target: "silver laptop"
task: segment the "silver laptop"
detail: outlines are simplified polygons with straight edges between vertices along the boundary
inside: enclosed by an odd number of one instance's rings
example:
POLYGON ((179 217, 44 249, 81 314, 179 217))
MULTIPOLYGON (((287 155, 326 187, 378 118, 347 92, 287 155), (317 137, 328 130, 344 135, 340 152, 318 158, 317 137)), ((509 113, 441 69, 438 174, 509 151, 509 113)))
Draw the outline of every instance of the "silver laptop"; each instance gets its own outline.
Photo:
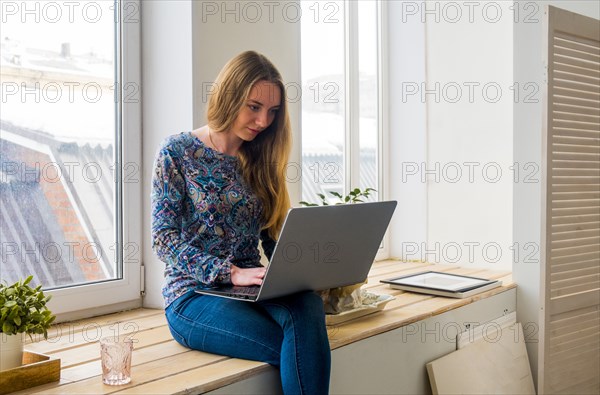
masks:
POLYGON ((396 206, 396 201, 293 208, 288 213, 261 286, 220 286, 209 288, 198 288, 195 292, 248 301, 259 301, 287 295, 302 291, 316 291, 363 282, 368 274, 396 206))

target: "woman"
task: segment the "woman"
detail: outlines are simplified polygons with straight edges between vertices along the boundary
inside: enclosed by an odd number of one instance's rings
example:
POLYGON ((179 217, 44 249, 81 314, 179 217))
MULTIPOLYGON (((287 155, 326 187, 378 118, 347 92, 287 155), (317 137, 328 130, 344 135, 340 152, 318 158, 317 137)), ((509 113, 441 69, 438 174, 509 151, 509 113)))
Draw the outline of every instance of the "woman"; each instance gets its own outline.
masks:
POLYGON ((163 291, 169 328, 177 341, 187 347, 208 352, 240 358, 263 361, 279 367, 284 394, 320 394, 329 392, 330 350, 325 326, 322 299, 312 291, 261 302, 253 303, 197 294, 194 290, 198 285, 229 284, 244 286, 261 284, 266 270, 259 262, 258 240, 269 259, 290 205, 285 182, 285 169, 289 156, 292 135, 281 74, 265 56, 249 50, 230 60, 220 72, 209 100, 207 111, 208 124, 194 131, 171 136, 164 141, 157 155, 152 187, 152 234, 154 251, 166 265, 163 291))

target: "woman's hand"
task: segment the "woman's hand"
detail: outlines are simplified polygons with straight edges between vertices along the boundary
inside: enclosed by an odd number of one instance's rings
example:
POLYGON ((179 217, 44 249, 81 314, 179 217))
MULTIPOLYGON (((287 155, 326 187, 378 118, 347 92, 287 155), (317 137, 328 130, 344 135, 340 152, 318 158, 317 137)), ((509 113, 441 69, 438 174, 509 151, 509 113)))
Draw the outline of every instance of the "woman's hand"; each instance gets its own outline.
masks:
POLYGON ((231 269, 231 281, 233 285, 243 286, 258 285, 262 285, 262 280, 264 276, 266 271, 266 267, 244 268, 240 268, 232 264, 231 269))

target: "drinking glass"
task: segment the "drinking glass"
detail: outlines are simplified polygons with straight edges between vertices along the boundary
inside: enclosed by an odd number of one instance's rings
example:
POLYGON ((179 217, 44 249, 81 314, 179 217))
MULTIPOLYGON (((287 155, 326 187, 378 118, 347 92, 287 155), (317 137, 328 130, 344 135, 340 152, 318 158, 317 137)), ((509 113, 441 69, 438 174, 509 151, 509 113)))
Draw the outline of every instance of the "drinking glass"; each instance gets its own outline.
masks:
POLYGON ((114 385, 122 385, 131 382, 131 362, 133 346, 133 340, 130 338, 116 337, 107 337, 100 340, 101 349, 102 375, 103 384, 114 385))

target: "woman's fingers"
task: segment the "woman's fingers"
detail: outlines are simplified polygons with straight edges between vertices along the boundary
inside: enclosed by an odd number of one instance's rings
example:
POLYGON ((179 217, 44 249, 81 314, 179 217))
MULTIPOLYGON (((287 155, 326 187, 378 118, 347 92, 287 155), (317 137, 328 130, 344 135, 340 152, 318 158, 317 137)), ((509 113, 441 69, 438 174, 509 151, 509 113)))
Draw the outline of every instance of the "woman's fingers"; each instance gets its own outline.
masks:
POLYGON ((261 285, 266 271, 266 269, 262 267, 258 268, 256 268, 246 269, 252 271, 251 276, 252 274, 253 280, 253 285, 261 285))
POLYGON ((266 272, 266 268, 262 267, 258 268, 256 268, 258 272, 257 274, 260 279, 264 278, 266 272))
POLYGON ((239 268, 232 265, 231 276, 231 280, 234 285, 244 286, 253 285, 261 285, 263 279, 266 272, 266 268, 262 267, 252 268, 239 268))

